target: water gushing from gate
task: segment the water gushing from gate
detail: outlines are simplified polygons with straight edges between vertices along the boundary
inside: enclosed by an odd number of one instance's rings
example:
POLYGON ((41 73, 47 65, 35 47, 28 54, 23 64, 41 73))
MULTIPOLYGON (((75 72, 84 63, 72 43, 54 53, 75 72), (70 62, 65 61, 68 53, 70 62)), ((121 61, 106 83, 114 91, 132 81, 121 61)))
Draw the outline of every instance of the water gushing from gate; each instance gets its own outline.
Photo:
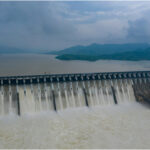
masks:
MULTIPOLYGON (((124 103, 128 103, 135 100, 134 92, 132 86, 133 82, 132 79, 116 79, 112 80, 110 79, 108 80, 91 80, 83 81, 85 80, 71 82, 73 81, 66 82, 65 80, 62 82, 58 81, 53 83, 45 83, 47 82, 41 83, 37 82, 36 84, 31 83, 30 85, 22 84, 24 85, 13 85, 9 84, 8 86, 2 84, 0 88, 0 113, 2 116, 17 112, 17 105, 15 93, 18 91, 19 95, 20 107, 20 111, 21 115, 32 113, 36 113, 50 111, 61 111, 67 109, 86 106, 91 107, 106 105, 115 105, 114 96, 114 93, 116 98, 118 104, 124 103), (113 94, 112 86, 114 90, 113 94)), ((139 82, 141 83, 144 82, 140 78, 139 82)))

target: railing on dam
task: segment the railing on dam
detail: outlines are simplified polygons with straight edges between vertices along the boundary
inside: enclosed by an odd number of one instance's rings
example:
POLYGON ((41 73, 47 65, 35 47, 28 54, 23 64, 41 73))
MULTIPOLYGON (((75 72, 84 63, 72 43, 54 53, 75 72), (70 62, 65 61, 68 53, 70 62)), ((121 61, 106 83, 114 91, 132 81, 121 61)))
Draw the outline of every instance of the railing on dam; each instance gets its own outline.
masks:
POLYGON ((70 74, 62 74, 40 75, 20 76, 0 77, 0 116, 3 116, 11 114, 24 115, 30 113, 36 113, 50 111, 61 111, 67 109, 79 107, 91 107, 105 105, 114 105, 118 104, 138 101, 145 100, 149 101, 150 97, 150 71, 135 71, 133 72, 114 72, 92 73, 70 74))
POLYGON ((11 84, 13 85, 20 84, 18 85, 23 84, 39 83, 52 82, 60 82, 77 81, 95 80, 99 80, 116 79, 128 79, 145 78, 150 78, 150 71, 135 71, 131 72, 108 72, 90 73, 85 73, 67 74, 61 74, 37 75, 19 76, 10 76, 0 77, 0 85, 4 85, 11 84))

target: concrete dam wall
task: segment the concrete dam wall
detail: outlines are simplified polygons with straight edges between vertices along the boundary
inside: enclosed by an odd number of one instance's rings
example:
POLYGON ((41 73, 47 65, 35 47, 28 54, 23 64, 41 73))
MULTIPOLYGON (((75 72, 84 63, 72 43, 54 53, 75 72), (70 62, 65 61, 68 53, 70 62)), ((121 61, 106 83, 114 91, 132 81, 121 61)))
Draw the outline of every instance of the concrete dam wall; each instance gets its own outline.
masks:
POLYGON ((93 107, 103 105, 115 105, 123 103, 129 103, 135 101, 145 100, 149 101, 149 93, 147 90, 150 86, 150 71, 139 71, 137 72, 112 72, 98 73, 76 74, 66 74, 46 75, 24 76, 0 77, 0 115, 2 116, 14 114, 19 116, 21 115, 51 111, 55 111, 55 112, 78 107, 93 107))

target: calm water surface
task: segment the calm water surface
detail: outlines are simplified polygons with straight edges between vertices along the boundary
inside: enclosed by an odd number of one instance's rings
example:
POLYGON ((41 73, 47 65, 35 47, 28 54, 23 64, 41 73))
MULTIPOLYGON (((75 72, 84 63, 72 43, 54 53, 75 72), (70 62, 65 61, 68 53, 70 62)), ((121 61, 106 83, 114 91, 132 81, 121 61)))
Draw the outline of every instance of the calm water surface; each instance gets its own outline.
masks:
POLYGON ((68 73, 78 73, 97 72, 101 72, 126 71, 146 70, 150 70, 150 61, 126 61, 102 60, 94 62, 82 61, 63 61, 57 60, 56 61, 55 56, 47 55, 27 54, 19 54, 15 55, 0 55, 0 76, 23 75, 43 74, 68 73))

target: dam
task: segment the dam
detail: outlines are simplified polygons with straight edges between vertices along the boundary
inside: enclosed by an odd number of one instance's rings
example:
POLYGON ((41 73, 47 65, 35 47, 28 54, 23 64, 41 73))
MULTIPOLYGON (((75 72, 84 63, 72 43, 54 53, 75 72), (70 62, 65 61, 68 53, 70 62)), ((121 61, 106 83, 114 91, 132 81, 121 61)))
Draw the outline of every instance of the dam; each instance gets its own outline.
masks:
POLYGON ((91 107, 107 105, 118 105, 122 103, 129 103, 133 101, 137 101, 144 100, 149 101, 148 96, 143 98, 140 87, 144 88, 149 87, 150 81, 150 71, 135 71, 133 72, 112 72, 76 74, 59 74, 24 76, 16 76, 0 77, 0 115, 3 116, 14 114, 20 116, 27 114, 31 114, 50 111, 57 112, 62 111, 66 109, 81 107, 91 107))

